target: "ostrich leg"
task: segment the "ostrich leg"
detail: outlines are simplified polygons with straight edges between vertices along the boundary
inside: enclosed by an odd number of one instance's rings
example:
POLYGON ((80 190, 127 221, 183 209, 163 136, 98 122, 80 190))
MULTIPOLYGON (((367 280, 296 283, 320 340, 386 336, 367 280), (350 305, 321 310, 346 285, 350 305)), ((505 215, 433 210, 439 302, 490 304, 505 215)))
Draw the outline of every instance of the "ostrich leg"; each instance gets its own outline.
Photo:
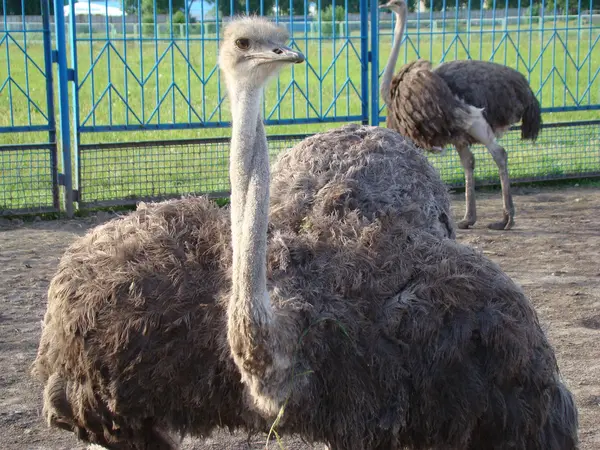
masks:
POLYGON ((472 125, 467 131, 470 135, 486 146, 498 167, 501 184, 503 204, 503 220, 489 224, 488 228, 495 230, 510 230, 514 224, 514 207, 512 197, 510 190, 510 182, 508 172, 508 165, 507 154, 504 148, 497 143, 495 135, 493 131, 483 116, 479 115, 474 121, 472 125))
POLYGON ((461 229, 466 229, 475 224, 476 220, 476 210, 474 174, 475 162, 474 156, 467 144, 462 144, 455 146, 460 157, 461 163, 463 167, 465 175, 465 190, 466 210, 464 218, 456 224, 461 229))

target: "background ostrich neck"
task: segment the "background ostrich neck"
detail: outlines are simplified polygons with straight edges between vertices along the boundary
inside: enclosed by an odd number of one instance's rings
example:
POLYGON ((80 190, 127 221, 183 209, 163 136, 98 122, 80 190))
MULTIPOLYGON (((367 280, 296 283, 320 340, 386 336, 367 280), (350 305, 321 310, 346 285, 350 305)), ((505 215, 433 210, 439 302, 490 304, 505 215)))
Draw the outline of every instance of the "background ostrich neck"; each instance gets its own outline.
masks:
POLYGON ((400 13, 395 13, 397 20, 394 31, 394 40, 389 58, 386 67, 382 76, 382 79, 380 87, 380 93, 385 102, 389 107, 390 101, 390 89, 391 81, 394 75, 396 65, 398 58, 402 39, 404 32, 407 12, 406 8, 401 8, 400 13))
POLYGON ((230 306, 230 318, 234 320, 232 326, 236 328, 236 332, 252 336, 271 321, 271 307, 266 286, 266 262, 269 190, 269 167, 268 150, 265 132, 260 113, 262 88, 248 87, 231 83, 229 93, 232 100, 232 134, 230 154, 231 208, 233 257, 232 278, 232 296, 230 306))

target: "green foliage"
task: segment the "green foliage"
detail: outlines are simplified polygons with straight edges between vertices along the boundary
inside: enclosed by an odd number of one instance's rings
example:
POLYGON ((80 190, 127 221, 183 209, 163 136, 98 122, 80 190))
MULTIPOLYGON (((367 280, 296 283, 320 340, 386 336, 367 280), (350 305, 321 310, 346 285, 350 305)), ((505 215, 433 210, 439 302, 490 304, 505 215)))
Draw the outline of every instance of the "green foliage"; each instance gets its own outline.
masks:
MULTIPOLYGON (((161 0, 156 0, 156 14, 167 14, 169 11, 169 4, 171 1, 173 14, 175 15, 177 11, 181 10, 185 10, 186 5, 186 1, 187 1, 188 12, 191 7, 194 4, 195 0, 161 0)), ((124 0, 124 7, 126 12, 130 14, 136 14, 138 5, 138 0, 124 0)), ((151 0, 149 3, 151 9, 153 10, 154 0, 151 0)), ((145 1, 142 0, 142 12, 144 12, 145 1)))
POLYGON ((173 14, 172 21, 173 24, 186 24, 186 17, 183 11, 180 10, 173 14))
MULTIPOLYGON (((4 0, 0 2, 0 14, 15 15, 19 15, 23 14, 28 15, 41 15, 41 4, 39 0, 27 0, 23 2, 20 0, 4 0)), ((53 2, 51 0, 49 5, 50 9, 50 14, 53 14, 54 8, 53 2)), ((69 1, 65 1, 65 5, 67 5, 69 1)))
MULTIPOLYGON (((294 15, 303 15, 305 12, 305 5, 306 7, 306 12, 308 15, 308 3, 303 0, 292 0, 292 9, 291 13, 294 15)), ((280 14, 290 14, 290 4, 289 0, 280 1, 279 0, 279 4, 280 14)))
MULTIPOLYGON (((292 0, 292 9, 291 13, 295 15, 303 15, 306 11, 308 14, 308 3, 304 0, 292 0)), ((220 16, 232 16, 231 6, 231 2, 227 0, 219 0, 218 8, 220 16)), ((246 13, 246 0, 234 0, 233 5, 233 14, 246 13)), ((261 0, 248 0, 249 12, 252 14, 261 14, 261 7, 260 9, 261 0)), ((360 0, 348 0, 348 13, 358 13, 360 10, 360 0)), ((290 0, 280 1, 278 3, 280 14, 290 14, 290 0)), ((275 4, 275 0, 264 0, 262 10, 264 15, 270 14, 275 4)), ((323 1, 322 6, 326 9, 332 7, 323 1)), ((215 0, 206 0, 211 4, 215 4, 215 0)), ((409 4, 414 4, 416 0, 409 0, 409 4)))
MULTIPOLYGON (((568 0, 568 5, 566 0, 548 0, 546 4, 546 11, 554 11, 555 5, 558 13, 563 14, 578 14, 578 0, 568 0)), ((600 10, 600 0, 587 0, 584 2, 582 2, 581 6, 582 12, 589 11, 590 6, 592 10, 600 10)))
MULTIPOLYGON (((425 4, 428 10, 439 11, 441 11, 444 5, 444 0, 426 0, 425 4)), ((446 7, 448 7, 448 3, 446 1, 446 7)))
POLYGON ((535 3, 530 6, 531 14, 531 16, 540 16, 542 8, 540 3, 535 3))
POLYGON ((142 0, 141 4, 143 35, 146 36, 154 36, 154 5, 153 0, 142 0))
MULTIPOLYGON (((508 8, 527 8, 531 5, 532 1, 530 0, 495 0, 495 10, 505 9, 508 3, 508 8)), ((494 5, 494 0, 486 0, 485 4, 487 8, 492 9, 494 5)))
POLYGON ((331 4, 321 13, 322 25, 321 30, 322 36, 327 37, 333 36, 333 31, 335 26, 336 31, 338 30, 337 25, 345 20, 345 11, 343 6, 337 5, 334 12, 331 4))
POLYGON ((409 12, 415 12, 417 7, 418 1, 416 0, 408 0, 407 3, 407 7, 409 12))
MULTIPOLYGON (((230 7, 231 6, 231 2, 227 0, 219 0, 218 8, 221 16, 229 16, 240 13, 246 13, 246 0, 233 0, 233 14, 230 7)), ((249 11, 248 9, 249 14, 254 14, 261 15, 261 0, 249 0, 248 3, 249 11)), ((264 0, 263 12, 267 13, 271 11, 276 0, 264 0)), ((209 2, 214 5, 214 0, 209 2)))

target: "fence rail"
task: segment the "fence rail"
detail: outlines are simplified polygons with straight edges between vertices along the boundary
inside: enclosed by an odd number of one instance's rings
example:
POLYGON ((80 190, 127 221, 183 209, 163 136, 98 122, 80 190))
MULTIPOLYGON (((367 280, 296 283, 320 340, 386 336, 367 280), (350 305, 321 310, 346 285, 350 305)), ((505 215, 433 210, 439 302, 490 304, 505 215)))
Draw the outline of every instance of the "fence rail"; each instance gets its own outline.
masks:
MULTIPOLYGON (((82 178, 87 181, 79 193, 80 206, 86 208, 133 204, 137 202, 177 197, 184 193, 201 193, 214 197, 225 197, 229 195, 228 163, 229 159, 229 138, 220 138, 98 144, 80 146, 82 178)), ((520 140, 520 127, 514 127, 503 139, 503 144, 509 153, 511 181, 515 183, 600 176, 600 120, 572 123, 545 124, 538 142, 532 145, 520 140)), ((444 155, 428 155, 431 162, 438 169, 443 180, 451 187, 462 187, 464 182, 462 167, 457 152, 449 152, 444 155)), ((472 148, 477 161, 475 176, 477 186, 498 184, 497 166, 483 146, 477 145, 472 148)), ((305 134, 293 135, 269 136, 268 140, 271 159, 305 138, 305 134)))
MULTIPOLYGON (((186 193, 227 193, 226 140, 229 112, 216 61, 220 35, 232 5, 235 12, 251 11, 251 3, 243 0, 215 4, 215 14, 190 23, 188 11, 183 11, 184 23, 174 23, 176 8, 139 10, 122 17, 75 16, 70 4, 68 17, 50 15, 50 0, 33 0, 40 3, 41 16, 0 16, 0 214, 58 211, 59 187, 63 192, 63 209, 70 213, 73 206, 126 203, 142 198, 158 198, 186 193), (153 138, 152 130, 170 135, 153 138)), ((596 2, 564 3, 565 15, 556 8, 503 8, 472 10, 461 9, 457 0, 444 3, 455 10, 410 13, 398 65, 422 57, 434 63, 465 58, 491 60, 516 68, 527 77, 541 102, 546 122, 552 122, 557 112, 566 124, 546 126, 538 143, 524 145, 512 133, 502 140, 511 157, 511 177, 522 180, 594 176, 600 172, 600 14, 592 9, 596 2)), ((290 29, 290 44, 307 55, 307 63, 284 72, 266 92, 262 114, 274 134, 287 136, 270 140, 277 150, 305 135, 331 127, 336 122, 361 122, 376 125, 385 119, 385 108, 379 98, 378 82, 391 48, 394 17, 378 10, 376 1, 359 0, 358 12, 348 13, 348 1, 323 0, 318 11, 305 4, 303 14, 285 14, 282 1, 262 0, 263 13, 274 5, 270 18, 290 29)), ((456 185, 463 183, 456 156, 451 152, 443 160, 432 157, 448 184, 456 185)), ((496 172, 481 163, 478 183, 498 182, 496 172)), ((63 10, 64 0, 53 0, 54 10, 63 10)))

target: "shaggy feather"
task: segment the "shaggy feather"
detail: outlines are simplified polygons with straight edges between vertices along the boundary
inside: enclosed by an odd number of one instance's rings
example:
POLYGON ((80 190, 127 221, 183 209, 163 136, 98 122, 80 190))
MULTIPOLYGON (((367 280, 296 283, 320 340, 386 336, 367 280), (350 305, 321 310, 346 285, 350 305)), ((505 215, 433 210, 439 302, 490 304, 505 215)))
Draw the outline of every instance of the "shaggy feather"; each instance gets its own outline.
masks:
POLYGON ((436 73, 431 70, 431 62, 424 60, 417 60, 403 66, 391 81, 389 112, 387 116, 387 127, 398 131, 403 135, 411 138, 418 146, 431 151, 435 147, 443 147, 458 135, 462 136, 470 125, 470 113, 467 105, 455 96, 448 86, 436 73))
MULTIPOLYGON (((69 246, 49 287, 48 304, 34 374, 46 384, 44 412, 50 424, 76 432, 83 440, 117 449, 144 449, 149 443, 163 442, 162 448, 171 448, 161 429, 205 437, 216 427, 242 428, 251 431, 264 431, 267 423, 244 404, 240 377, 231 360, 225 334, 225 305, 217 300, 219 293, 230 286, 231 249, 229 213, 203 198, 188 198, 153 204, 141 204, 135 212, 97 227, 69 246)), ((282 244, 281 233, 302 234, 321 220, 331 224, 348 216, 361 223, 371 223, 383 214, 401 218, 440 237, 454 237, 448 194, 439 176, 422 155, 397 134, 389 130, 351 125, 308 139, 280 156, 273 172, 274 193, 271 203, 271 229, 281 230, 269 244, 273 270, 284 270, 294 266, 297 257, 305 258, 306 244, 297 249, 282 244), (334 141, 344 143, 327 153, 321 144, 334 141), (347 193, 343 201, 335 189, 347 193)), ((358 290, 362 279, 357 273, 353 287, 358 290)))
MULTIPOLYGON (((393 216, 382 215, 370 222, 357 211, 347 210, 337 218, 316 208, 307 227, 297 234, 288 229, 270 234, 268 270, 275 310, 295 310, 292 328, 304 332, 295 365, 297 375, 284 386, 288 405, 277 432, 301 434, 307 440, 325 442, 335 449, 413 448, 486 449, 522 448, 545 450, 576 449, 577 416, 572 397, 560 381, 553 352, 525 295, 497 266, 477 252, 448 239, 440 239, 393 216)), ((171 448, 163 433, 169 431, 204 436, 217 426, 263 432, 274 417, 263 419, 247 407, 239 375, 228 352, 224 325, 230 282, 229 224, 226 213, 201 197, 158 203, 98 227, 69 247, 50 286, 48 307, 35 372, 43 381, 66 380, 65 395, 54 401, 55 394, 46 398, 45 413, 52 423, 69 424, 81 439, 117 449, 171 448)))
POLYGON ((467 60, 465 61, 453 61, 440 64, 434 71, 446 84, 453 94, 467 104, 483 109, 483 114, 486 120, 495 132, 503 130, 522 120, 522 138, 533 140, 537 138, 541 125, 541 112, 539 103, 526 78, 519 72, 507 66, 487 61, 467 60))
POLYGON ((541 127, 541 115, 539 103, 524 76, 512 68, 491 62, 470 60, 443 63, 433 70, 429 61, 417 60, 403 66, 391 81, 391 97, 387 119, 387 126, 412 139, 418 146, 430 151, 435 147, 443 147, 449 145, 469 145, 477 142, 467 131, 472 122, 469 105, 481 109, 484 117, 494 132, 500 135, 513 124, 523 120, 522 129, 522 138, 535 140, 541 127))
MULTIPOLYGON (((52 281, 39 351, 33 371, 46 385, 44 412, 50 424, 75 431, 81 439, 116 450, 169 449, 177 446, 170 433, 205 436, 218 426, 263 432, 280 412, 279 433, 299 433, 304 439, 327 443, 331 449, 497 449, 568 450, 577 448, 577 413, 571 396, 560 380, 554 354, 525 295, 497 266, 478 253, 445 237, 453 231, 438 218, 448 205, 441 179, 431 170, 424 194, 393 187, 388 198, 368 200, 371 183, 359 184, 363 177, 379 175, 369 164, 386 164, 375 156, 394 133, 366 127, 350 127, 336 137, 357 143, 346 172, 328 171, 341 153, 334 151, 328 163, 307 151, 317 145, 299 146, 297 159, 317 175, 299 176, 300 183, 319 183, 306 197, 295 195, 274 200, 282 225, 272 221, 267 233, 268 164, 266 138, 258 110, 249 104, 236 110, 234 131, 255 129, 250 143, 238 138, 231 154, 248 163, 232 173, 239 200, 232 205, 235 234, 226 213, 201 197, 141 206, 136 212, 94 229, 67 250, 52 281), (256 321, 255 311, 268 313, 267 321, 256 321), (280 202, 290 204, 288 216, 280 202), (247 181, 247 196, 240 181, 247 181)), ((401 176, 423 168, 424 157, 399 145, 401 176)), ((231 95, 237 63, 225 57, 228 85, 231 95)), ((261 80, 246 80, 245 94, 262 87, 261 80)), ((276 74, 277 65, 261 72, 264 76, 276 74)), ((245 56, 238 67, 254 69, 245 56)), ((409 186, 418 184, 414 175, 406 180, 409 186)))
MULTIPOLYGON (((276 403, 286 405, 279 431, 299 433, 306 439, 326 442, 334 449, 410 448, 415 449, 577 449, 577 413, 571 396, 560 381, 554 353, 542 331, 533 308, 523 293, 498 267, 479 253, 448 239, 441 240, 397 220, 383 217, 372 223, 362 223, 350 214, 341 220, 328 221, 326 216, 302 235, 282 235, 279 239, 290 251, 275 253, 284 260, 274 266, 270 259, 273 311, 294 311, 295 323, 285 325, 298 331, 302 342, 291 342, 288 352, 296 351, 294 376, 281 385, 276 403), (289 269, 272 271, 278 265, 289 269)), ((265 379, 263 396, 273 395, 273 380, 265 379)))
POLYGON ((427 161, 413 144, 397 134, 378 127, 348 125, 341 128, 309 137, 281 156, 274 165, 271 186, 271 220, 279 226, 298 231, 303 227, 311 227, 311 214, 332 215, 340 219, 347 211, 358 210, 367 220, 372 221, 383 215, 403 217, 410 225, 430 232, 436 236, 454 238, 455 234, 446 187, 441 181, 439 174, 427 161))

